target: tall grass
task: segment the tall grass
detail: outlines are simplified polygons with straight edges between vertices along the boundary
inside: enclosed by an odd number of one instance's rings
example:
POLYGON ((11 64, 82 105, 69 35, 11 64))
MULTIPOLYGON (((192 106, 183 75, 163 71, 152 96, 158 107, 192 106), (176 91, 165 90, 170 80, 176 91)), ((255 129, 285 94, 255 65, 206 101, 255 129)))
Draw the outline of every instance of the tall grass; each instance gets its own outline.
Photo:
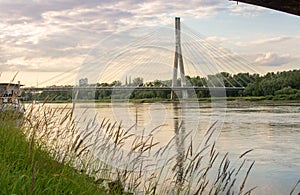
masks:
MULTIPOLYGON (((189 136, 184 136, 185 142, 190 144, 180 153, 176 153, 164 159, 163 166, 158 163, 154 163, 169 152, 170 143, 160 148, 154 154, 152 163, 146 162, 144 157, 149 155, 158 145, 151 136, 134 136, 129 129, 123 129, 121 124, 104 119, 98 124, 96 116, 92 119, 79 119, 73 116, 73 110, 66 107, 62 109, 53 109, 44 105, 39 106, 32 106, 28 108, 21 125, 25 138, 24 142, 29 149, 26 158, 30 155, 29 161, 31 177, 27 176, 28 181, 27 191, 41 192, 43 187, 47 188, 45 184, 37 189, 37 181, 41 179, 39 175, 44 161, 38 160, 40 152, 45 152, 59 165, 63 165, 62 169, 57 173, 55 165, 52 174, 54 180, 49 183, 65 183, 64 174, 81 173, 78 177, 86 177, 86 181, 98 185, 98 194, 104 193, 109 194, 127 194, 131 193, 138 194, 251 194, 256 187, 246 188, 246 182, 254 163, 246 158, 248 150, 232 163, 227 154, 220 156, 215 147, 215 143, 211 140, 211 136, 214 131, 214 126, 208 129, 205 144, 199 149, 193 148, 193 143, 189 136), (128 146, 128 141, 131 147, 127 153, 120 152, 123 147, 128 146), (121 162, 126 156, 127 162, 120 167, 116 162, 121 162), (78 125, 78 121, 84 121, 85 126, 78 125), (39 151, 32 154, 33 148, 39 151), (76 171, 69 167, 73 167, 76 171)), ((56 192, 66 192, 72 190, 63 185, 64 191, 55 186, 56 192)), ((79 187, 83 185, 72 181, 74 185, 79 187)), ((178 131, 182 130, 180 126, 178 131)))
MULTIPOLYGON (((20 126, 24 121, 18 117, 17 118, 15 112, 1 112, 0 113, 1 118, 0 129, 0 194, 106 194, 104 189, 102 188, 89 177, 75 170, 66 164, 58 162, 51 157, 51 151, 45 150, 36 142, 36 138, 30 135, 31 139, 27 139, 24 133, 20 130, 20 126)), ((27 121, 27 123, 32 123, 32 121, 27 121)))

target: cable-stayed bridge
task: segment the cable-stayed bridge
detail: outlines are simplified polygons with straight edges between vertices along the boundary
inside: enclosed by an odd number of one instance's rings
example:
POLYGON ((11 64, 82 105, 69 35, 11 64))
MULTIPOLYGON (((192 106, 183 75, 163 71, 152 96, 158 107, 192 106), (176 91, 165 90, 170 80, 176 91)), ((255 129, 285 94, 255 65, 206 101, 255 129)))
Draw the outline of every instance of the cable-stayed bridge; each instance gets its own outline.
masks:
MULTIPOLYGON (((230 79, 222 76, 221 72, 238 73, 257 72, 257 68, 236 54, 230 51, 212 43, 204 37, 184 26, 185 30, 183 32, 181 27, 180 18, 175 17, 175 34, 174 28, 163 31, 159 30, 146 35, 141 39, 132 41, 124 47, 116 45, 112 50, 106 49, 109 47, 105 43, 101 43, 101 47, 94 50, 87 55, 91 56, 79 67, 51 78, 43 83, 53 83, 47 87, 24 87, 23 91, 63 91, 78 90, 82 91, 99 90, 118 90, 122 91, 145 90, 159 90, 170 91, 172 100, 175 91, 180 91, 182 98, 188 98, 187 91, 214 90, 235 91, 244 89, 248 78, 238 77, 230 79), (123 80, 127 79, 127 75, 136 75, 147 80, 167 79, 171 79, 170 85, 164 86, 147 86, 143 85, 129 86, 125 85, 111 86, 100 86, 95 84, 101 82, 123 80), (195 85, 186 79, 186 75, 193 76, 199 76, 207 78, 205 85, 195 85), (57 86, 57 83, 68 79, 76 82, 73 85, 57 86), (78 81, 83 78, 88 78, 90 83, 95 83, 85 86, 79 86, 78 81), (74 74, 78 77, 74 79, 74 74), (175 51, 174 48, 174 39, 175 41, 175 51)), ((114 42, 114 37, 108 40, 110 44, 114 42)))

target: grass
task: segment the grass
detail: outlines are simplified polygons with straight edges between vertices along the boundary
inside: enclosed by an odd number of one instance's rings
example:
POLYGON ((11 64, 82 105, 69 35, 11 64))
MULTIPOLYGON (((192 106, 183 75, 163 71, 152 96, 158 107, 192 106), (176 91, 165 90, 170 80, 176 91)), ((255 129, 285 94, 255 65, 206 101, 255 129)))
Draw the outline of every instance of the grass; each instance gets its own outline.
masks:
MULTIPOLYGON (((186 151, 178 155, 172 156, 163 167, 155 165, 150 169, 146 169, 142 156, 148 153, 156 144, 151 137, 141 136, 135 138, 132 142, 132 147, 128 155, 128 161, 127 168, 123 169, 112 166, 113 160, 125 157, 116 153, 132 135, 129 130, 123 130, 121 126, 104 119, 98 127, 94 120, 88 122, 85 131, 78 129, 72 115, 72 110, 62 109, 51 109, 43 106, 29 108, 22 120, 13 118, 11 114, 3 114, 0 129, 0 194, 129 194, 133 193, 154 194, 208 194, 229 193, 250 194, 254 188, 245 191, 245 182, 254 163, 250 164, 247 171, 242 171, 247 164, 246 160, 241 161, 239 168, 231 167, 227 154, 218 162, 219 155, 214 146, 210 144, 209 140, 214 132, 213 127, 208 130, 204 147, 199 151, 194 151, 192 141, 186 151), (93 155, 96 150, 101 151, 103 159, 99 160, 98 156, 93 155), (245 174, 244 178, 237 179, 240 174, 245 174)), ((163 156, 170 144, 157 151, 156 156, 163 156)))
POLYGON ((0 194, 106 194, 104 189, 99 186, 93 179, 77 171, 68 165, 69 164, 60 163, 53 159, 48 151, 44 150, 40 147, 29 141, 20 129, 18 122, 19 119, 13 119, 13 113, 1 113, 0 134, 0 194))

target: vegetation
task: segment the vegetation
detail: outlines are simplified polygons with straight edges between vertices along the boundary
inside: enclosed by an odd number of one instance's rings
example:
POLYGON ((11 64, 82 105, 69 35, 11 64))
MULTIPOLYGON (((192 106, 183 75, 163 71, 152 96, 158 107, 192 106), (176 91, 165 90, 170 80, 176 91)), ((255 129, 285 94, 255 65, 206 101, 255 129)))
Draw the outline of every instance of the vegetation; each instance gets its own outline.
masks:
POLYGON ((287 71, 275 73, 269 73, 262 77, 258 77, 252 82, 248 84, 244 92, 245 95, 254 96, 264 96, 268 98, 268 99, 281 100, 279 99, 288 100, 299 100, 300 98, 300 70, 295 70, 291 71, 287 71))
POLYGON ((15 112, 1 112, 0 135, 0 194, 106 194, 104 189, 99 186, 93 179, 68 166, 68 163, 59 163, 51 157, 51 152, 47 150, 43 150, 42 147, 36 144, 33 139, 28 140, 21 130, 20 128, 21 122, 19 117, 15 117, 15 112))
MULTIPOLYGON (((214 75, 210 75, 206 78, 197 76, 195 77, 186 76, 187 84, 190 86, 201 87, 216 86, 223 87, 221 86, 230 87, 234 86, 241 87, 245 87, 245 90, 235 91, 227 91, 227 97, 265 97, 259 99, 270 100, 300 100, 300 70, 292 70, 290 71, 286 71, 274 73, 274 71, 263 76, 257 74, 241 73, 232 75, 228 73, 224 72, 214 75)), ((45 91, 40 93, 29 93, 23 92, 22 94, 24 101, 43 100, 47 97, 49 101, 72 101, 72 91, 45 91)), ((171 90, 146 90, 140 91, 134 91, 129 94, 124 93, 114 94, 114 97, 126 99, 170 99, 171 90)), ((104 87, 123 86, 166 87, 171 85, 171 80, 162 81, 158 80, 144 83, 142 78, 138 77, 132 80, 134 81, 128 84, 122 85, 121 81, 114 81, 111 83, 99 83, 87 86, 100 86, 104 87)), ((83 100, 101 100, 103 101, 111 99, 112 94, 112 90, 98 90, 94 91, 80 91, 76 98, 83 100)), ((199 90, 194 94, 190 94, 190 97, 197 98, 210 98, 210 90, 199 90)), ((180 85, 180 79, 178 79, 178 85, 180 85)))
MULTIPOLYGON (((51 109, 44 106, 33 106, 28 108, 23 120, 12 120, 11 115, 3 114, 0 129, 0 194, 131 194, 135 193, 154 194, 204 194, 209 193, 216 194, 221 193, 236 194, 250 194, 255 188, 247 189, 245 184, 254 163, 245 158, 249 151, 245 152, 232 166, 227 154, 221 158, 214 146, 214 142, 210 140, 214 131, 214 125, 207 131, 204 146, 199 150, 195 150, 191 141, 185 152, 170 158, 164 166, 153 165, 152 170, 141 157, 148 154, 157 144, 150 138, 142 135, 135 138, 128 154, 129 159, 127 163, 128 168, 123 169, 112 166, 113 159, 123 158, 117 152, 126 142, 130 141, 133 135, 127 130, 122 129, 121 126, 104 119, 99 125, 93 120, 89 121, 83 129, 76 127, 72 109, 51 109), (99 155, 94 155, 96 150, 100 151, 99 155)), ((157 157, 162 156, 170 145, 170 143, 157 152, 157 157)), ((186 135, 184 139, 190 139, 186 135)))

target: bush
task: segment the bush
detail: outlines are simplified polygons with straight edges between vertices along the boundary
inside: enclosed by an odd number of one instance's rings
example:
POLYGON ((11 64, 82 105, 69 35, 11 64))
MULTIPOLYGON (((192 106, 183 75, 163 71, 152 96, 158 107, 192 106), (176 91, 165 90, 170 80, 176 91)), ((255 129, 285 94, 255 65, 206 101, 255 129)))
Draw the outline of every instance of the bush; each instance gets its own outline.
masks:
POLYGON ((285 88, 275 91, 275 95, 285 95, 283 94, 288 95, 296 94, 299 90, 291 88, 292 87, 285 87, 285 88))

